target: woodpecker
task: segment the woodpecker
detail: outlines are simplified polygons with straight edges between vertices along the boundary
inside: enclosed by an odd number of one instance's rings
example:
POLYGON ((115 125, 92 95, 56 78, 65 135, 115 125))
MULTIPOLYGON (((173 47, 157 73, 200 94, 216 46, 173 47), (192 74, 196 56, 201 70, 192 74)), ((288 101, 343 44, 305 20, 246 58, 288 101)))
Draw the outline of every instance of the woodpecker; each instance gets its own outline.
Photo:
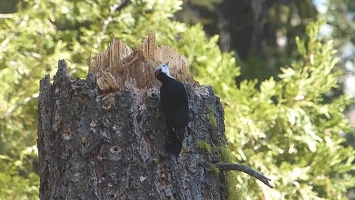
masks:
POLYGON ((169 62, 159 65, 155 70, 155 77, 163 83, 160 89, 160 99, 162 104, 163 112, 166 118, 168 131, 168 139, 166 145, 166 151, 172 154, 178 158, 182 148, 182 144, 184 139, 185 129, 189 120, 188 105, 188 100, 186 90, 183 84, 179 81, 172 77, 169 72, 168 66, 169 62))

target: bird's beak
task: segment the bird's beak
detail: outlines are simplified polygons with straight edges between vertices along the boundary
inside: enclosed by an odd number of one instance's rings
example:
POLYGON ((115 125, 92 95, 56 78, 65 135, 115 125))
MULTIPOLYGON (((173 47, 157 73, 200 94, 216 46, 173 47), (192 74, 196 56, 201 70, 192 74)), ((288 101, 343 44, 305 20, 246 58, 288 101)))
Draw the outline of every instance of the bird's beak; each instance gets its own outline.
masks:
POLYGON ((160 71, 159 70, 155 70, 154 72, 156 77, 157 77, 160 71))
POLYGON ((165 64, 167 67, 169 63, 169 61, 166 63, 165 64))

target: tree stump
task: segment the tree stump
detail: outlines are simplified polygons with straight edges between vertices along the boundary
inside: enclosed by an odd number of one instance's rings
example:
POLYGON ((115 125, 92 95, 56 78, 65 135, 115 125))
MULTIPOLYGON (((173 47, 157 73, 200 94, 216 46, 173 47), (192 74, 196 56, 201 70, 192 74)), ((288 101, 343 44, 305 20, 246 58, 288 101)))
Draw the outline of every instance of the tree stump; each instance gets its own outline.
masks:
POLYGON ((211 87, 199 86, 188 73, 187 59, 166 46, 155 47, 154 36, 149 36, 140 47, 131 50, 122 42, 113 39, 107 50, 94 58, 90 58, 89 72, 86 79, 71 80, 64 60, 58 61, 58 70, 51 85, 49 75, 40 81, 38 140, 40 171, 40 199, 226 199, 225 174, 214 169, 210 164, 221 161, 221 147, 225 146, 224 121, 224 114, 219 98, 215 96, 211 87), (164 116, 159 101, 159 88, 161 83, 154 78, 155 66, 168 61, 172 75, 185 84, 189 100, 190 120, 183 144, 183 148, 178 159, 170 158, 165 151, 165 137, 168 135, 164 116))

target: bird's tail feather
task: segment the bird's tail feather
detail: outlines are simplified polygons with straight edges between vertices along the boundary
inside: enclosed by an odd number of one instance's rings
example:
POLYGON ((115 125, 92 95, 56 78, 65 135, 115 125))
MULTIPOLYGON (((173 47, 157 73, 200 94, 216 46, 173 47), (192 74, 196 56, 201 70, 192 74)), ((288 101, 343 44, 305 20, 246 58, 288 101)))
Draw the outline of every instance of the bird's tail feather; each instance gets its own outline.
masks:
POLYGON ((166 148, 167 152, 171 153, 172 154, 177 157, 179 157, 180 152, 181 152, 183 140, 184 140, 185 129, 173 129, 172 127, 168 127, 168 134, 169 132, 167 139, 166 148))

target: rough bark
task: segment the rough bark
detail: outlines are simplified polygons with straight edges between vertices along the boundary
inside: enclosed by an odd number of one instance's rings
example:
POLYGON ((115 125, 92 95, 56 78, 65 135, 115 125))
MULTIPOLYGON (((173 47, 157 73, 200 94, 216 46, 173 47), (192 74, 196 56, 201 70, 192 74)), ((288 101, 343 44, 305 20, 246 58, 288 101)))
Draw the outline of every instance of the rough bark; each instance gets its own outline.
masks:
MULTIPOLYGON (((86 79, 71 80, 64 60, 59 61, 58 68, 52 85, 48 75, 40 81, 38 143, 40 170, 40 199, 226 199, 225 177, 223 173, 218 173, 210 167, 209 163, 220 161, 220 149, 225 143, 223 110, 219 99, 215 96, 211 87, 199 86, 187 75, 179 76, 185 80, 190 80, 185 83, 189 99, 190 119, 184 141, 183 148, 178 161, 169 157, 164 149, 167 132, 165 121, 159 102, 159 85, 154 79, 153 71, 155 63, 166 61, 155 54, 146 57, 144 53, 134 56, 135 49, 129 53, 125 50, 127 55, 122 57, 118 63, 130 56, 132 62, 125 60, 132 68, 139 66, 143 70, 150 68, 138 78, 141 82, 137 81, 136 73, 127 71, 127 79, 123 78, 111 68, 112 64, 99 68, 108 70, 94 70, 92 63, 99 63, 97 59, 91 60, 91 70, 86 79), (210 152, 200 148, 196 145, 202 142, 213 147, 210 152), (106 86, 100 86, 100 78, 105 80, 106 86), (117 88, 113 87, 110 79, 117 88)), ((179 59, 175 59, 175 63, 180 63, 179 59)), ((99 56, 101 60, 105 59, 99 56)))

